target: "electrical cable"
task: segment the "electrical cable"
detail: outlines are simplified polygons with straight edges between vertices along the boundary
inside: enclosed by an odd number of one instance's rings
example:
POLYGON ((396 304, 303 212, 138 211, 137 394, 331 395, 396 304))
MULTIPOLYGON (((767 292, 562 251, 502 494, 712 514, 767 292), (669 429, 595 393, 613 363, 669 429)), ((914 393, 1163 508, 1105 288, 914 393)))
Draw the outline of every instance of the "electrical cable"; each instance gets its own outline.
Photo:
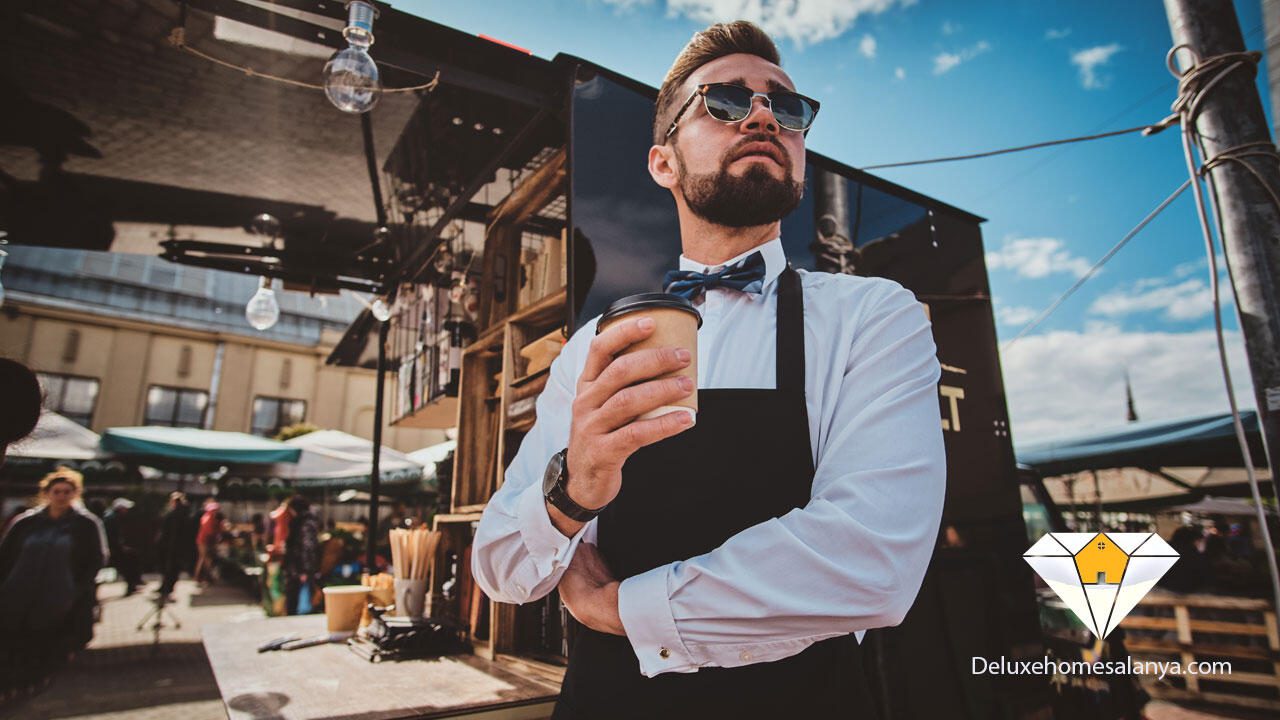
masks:
POLYGON ((1021 338, 1037 327, 1042 322, 1087 281, 1109 260, 1158 215, 1191 186, 1192 181, 1185 181, 1148 214, 1124 236, 1066 291, 1062 294, 1033 320, 1026 325, 1002 348, 1002 352, 1006 351, 1021 338))
MULTIPOLYGON (((297 80, 260 71, 248 66, 238 65, 196 49, 186 42, 185 27, 179 26, 172 29, 167 39, 170 44, 177 49, 223 67, 241 72, 248 76, 261 78, 305 89, 326 90, 324 85, 297 80)), ((378 88, 377 92, 386 94, 409 93, 423 91, 432 92, 439 83, 440 71, 437 69, 433 77, 429 82, 414 86, 393 88, 378 88)))
POLYGON ((1055 140, 1008 148, 969 154, 911 161, 871 165, 860 168, 865 171, 870 170, 922 165, 983 158, 1066 144, 1089 141, 1138 132, 1148 136, 1167 127, 1158 125, 1145 125, 1095 134, 1055 140))
MULTIPOLYGON (((1173 46, 1165 59, 1170 71, 1179 81, 1179 94, 1172 107, 1182 126, 1182 142, 1189 179, 1195 186, 1195 205, 1208 259, 1218 354, 1236 436, 1242 455, 1268 562, 1273 595, 1273 603, 1280 613, 1280 574, 1261 495, 1251 452, 1240 415, 1227 358, 1222 318, 1217 266, 1217 257, 1200 184, 1202 177, 1229 160, 1246 168, 1267 192, 1276 210, 1280 214, 1280 199, 1261 175, 1243 157, 1266 156, 1276 160, 1280 157, 1269 143, 1254 143, 1230 148, 1211 158, 1204 157, 1204 148, 1201 142, 1201 168, 1196 170, 1193 146, 1196 137, 1195 120, 1210 90, 1235 70, 1250 65, 1255 68, 1262 55, 1256 52, 1224 53, 1202 61, 1187 44, 1173 46), (1186 71, 1179 71, 1176 65, 1176 52, 1184 49, 1192 55, 1193 61, 1186 71), (1269 149, 1265 152, 1256 148, 1266 145, 1269 149), (1201 84, 1210 73, 1214 73, 1211 79, 1201 84)), ((1231 271, 1221 213, 1216 196, 1210 195, 1219 224, 1219 239, 1229 275, 1231 271)), ((1261 427, 1261 407, 1257 413, 1261 427)), ((1275 479, 1272 475, 1273 493, 1275 489, 1275 479)), ((1265 447, 1266 434, 1263 430, 1262 434, 1265 447)))

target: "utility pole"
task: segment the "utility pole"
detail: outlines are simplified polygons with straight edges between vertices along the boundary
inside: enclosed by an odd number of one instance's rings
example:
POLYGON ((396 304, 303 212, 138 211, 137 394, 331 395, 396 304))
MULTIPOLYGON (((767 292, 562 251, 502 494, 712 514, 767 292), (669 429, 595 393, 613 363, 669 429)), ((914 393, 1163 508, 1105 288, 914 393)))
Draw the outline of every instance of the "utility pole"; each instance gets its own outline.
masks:
MULTIPOLYGON (((1268 190, 1249 170, 1232 161, 1216 166, 1208 175, 1220 215, 1222 241, 1229 265, 1239 320, 1243 333, 1268 460, 1280 447, 1280 287, 1280 210, 1273 205, 1268 190)), ((1208 93, 1195 124, 1209 159, 1228 149, 1252 143, 1272 143, 1252 68, 1239 68, 1225 77, 1208 93)), ((1231 0, 1164 0, 1174 44, 1188 44, 1202 60, 1225 53, 1245 51, 1243 39, 1231 0)), ((1244 158, 1267 184, 1272 192, 1280 196, 1280 163, 1265 157, 1244 158)))
MULTIPOLYGON (((1271 199, 1280 195, 1280 164, 1274 157, 1256 156, 1237 162, 1222 162, 1207 173, 1216 204, 1222 243, 1227 258, 1236 305, 1252 378, 1258 415, 1268 466, 1275 472, 1274 454, 1280 450, 1280 297, 1280 210, 1271 199)), ((1255 70, 1248 63, 1226 75, 1208 92, 1194 121, 1207 160, 1228 150, 1251 145, 1275 150, 1255 83, 1255 70)), ((1201 61, 1246 50, 1232 0, 1164 0, 1174 44, 1189 46, 1201 61)), ((1273 547, 1266 547, 1275 601, 1280 608, 1280 579, 1273 547)), ((1262 507, 1257 508, 1262 534, 1270 542, 1262 507)), ((1256 499, 1260 498, 1256 483, 1252 490, 1256 499)))

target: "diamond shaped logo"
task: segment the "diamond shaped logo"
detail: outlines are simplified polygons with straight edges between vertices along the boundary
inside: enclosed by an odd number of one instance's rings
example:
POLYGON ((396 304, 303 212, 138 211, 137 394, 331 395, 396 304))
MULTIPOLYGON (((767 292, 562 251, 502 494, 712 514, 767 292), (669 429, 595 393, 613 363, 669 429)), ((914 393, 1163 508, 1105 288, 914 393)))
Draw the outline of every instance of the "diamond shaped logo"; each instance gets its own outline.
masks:
POLYGON ((1047 533, 1023 554, 1033 569, 1088 628, 1099 638, 1105 638, 1141 600, 1178 559, 1178 553, 1155 533, 1047 533))

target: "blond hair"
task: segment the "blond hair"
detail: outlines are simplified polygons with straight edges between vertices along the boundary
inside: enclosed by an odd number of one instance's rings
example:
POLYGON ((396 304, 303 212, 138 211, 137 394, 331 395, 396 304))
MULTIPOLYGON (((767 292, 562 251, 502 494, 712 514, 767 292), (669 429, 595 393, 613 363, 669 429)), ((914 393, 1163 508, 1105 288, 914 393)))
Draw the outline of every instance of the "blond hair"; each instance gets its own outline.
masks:
POLYGON ((742 53, 755 55, 775 65, 781 65, 780 55, 774 42, 760 27, 748 21, 741 20, 728 23, 717 23, 695 34, 676 58, 663 81, 655 107, 653 134, 654 144, 665 144, 667 131, 679 103, 685 101, 681 92, 686 81, 700 67, 723 56, 742 53))
POLYGON ((71 484, 76 489, 77 493, 83 493, 83 475, 79 472, 64 466, 60 466, 54 471, 44 476, 39 483, 39 490, 41 494, 46 494, 52 486, 58 483, 63 482, 71 484))

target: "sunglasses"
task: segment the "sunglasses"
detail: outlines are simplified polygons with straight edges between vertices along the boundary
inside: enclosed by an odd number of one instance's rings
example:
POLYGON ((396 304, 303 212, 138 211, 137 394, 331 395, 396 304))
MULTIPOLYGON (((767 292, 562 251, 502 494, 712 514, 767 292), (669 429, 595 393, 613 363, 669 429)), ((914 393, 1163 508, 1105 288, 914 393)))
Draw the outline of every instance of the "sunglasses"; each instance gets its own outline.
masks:
POLYGON ((674 132, 681 117, 698 96, 702 97, 708 115, 717 120, 727 123, 741 122, 750 114, 755 96, 763 97, 773 115, 781 127, 794 131, 807 131, 812 124, 821 104, 813 99, 791 91, 756 92, 746 87, 731 83, 711 83, 699 86, 688 98, 674 117, 665 137, 669 138, 674 132))

